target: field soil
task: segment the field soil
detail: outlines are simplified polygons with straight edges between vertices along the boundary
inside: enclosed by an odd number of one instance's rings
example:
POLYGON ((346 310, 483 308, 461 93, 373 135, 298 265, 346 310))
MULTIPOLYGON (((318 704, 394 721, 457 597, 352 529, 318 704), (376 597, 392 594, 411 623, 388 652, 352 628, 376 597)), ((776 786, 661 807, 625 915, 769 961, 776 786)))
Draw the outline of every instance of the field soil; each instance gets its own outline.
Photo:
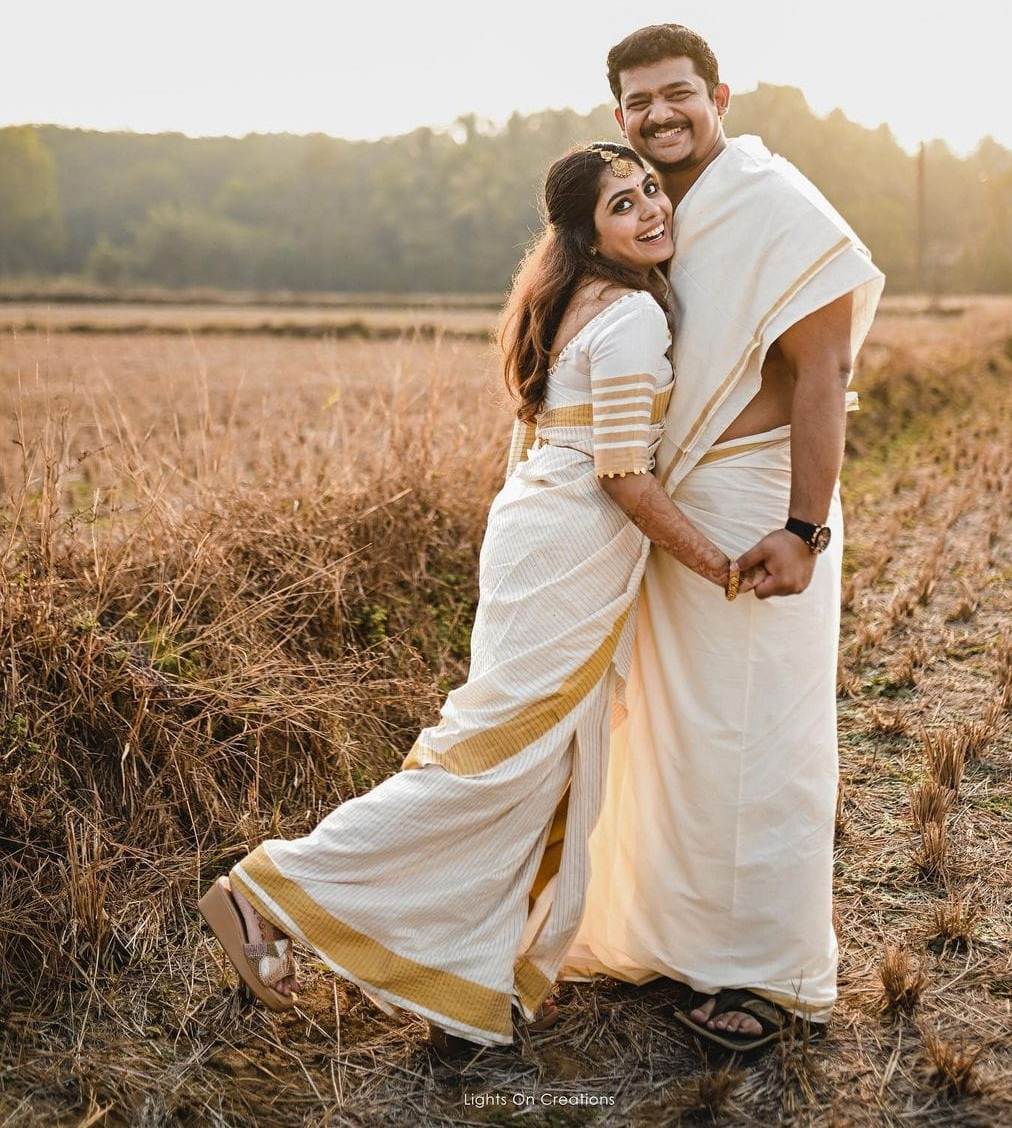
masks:
MULTIPOLYGON (((448 1125, 455 1124, 998 1125, 1012 1123, 1012 594, 1012 383, 1012 300, 953 299, 943 303, 893 302, 882 311, 855 378, 863 409, 850 417, 842 491, 847 528, 838 704, 842 779, 838 804, 835 901, 841 952, 839 1007, 823 1040, 800 1029, 748 1060, 705 1051, 670 1015, 684 991, 666 980, 638 989, 608 981, 561 986, 562 1021, 546 1036, 444 1060, 427 1045, 423 1021, 388 1017, 309 957, 299 1007, 281 1018, 251 1006, 193 908, 200 889, 263 838, 304 834, 328 810, 395 771, 420 727, 433 722, 445 691, 466 676, 477 559, 488 505, 502 479, 510 420, 482 310, 450 310, 466 332, 425 335, 387 310, 394 336, 191 333, 171 308, 182 333, 135 332, 121 314, 117 333, 42 324, 36 311, 7 320, 0 347, 0 1125, 448 1125)), ((254 325, 291 319, 287 310, 236 312, 254 325)))

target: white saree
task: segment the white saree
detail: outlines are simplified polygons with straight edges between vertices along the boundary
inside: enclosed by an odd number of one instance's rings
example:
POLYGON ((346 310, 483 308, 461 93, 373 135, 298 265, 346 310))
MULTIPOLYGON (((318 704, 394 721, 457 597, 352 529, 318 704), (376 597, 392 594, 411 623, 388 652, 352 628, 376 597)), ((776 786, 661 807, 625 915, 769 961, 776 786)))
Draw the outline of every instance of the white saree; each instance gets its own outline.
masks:
POLYGON ((649 543, 599 485, 596 475, 649 470, 672 388, 666 315, 647 294, 634 291, 608 306, 571 340, 551 371, 545 408, 534 427, 517 424, 506 484, 492 504, 480 557, 479 592, 468 681, 446 698, 439 724, 422 732, 400 771, 366 794, 343 803, 303 839, 266 841, 232 869, 230 878, 268 920, 314 949, 329 968, 354 981, 384 1010, 403 1006, 449 1031, 487 1045, 511 1042, 514 1004, 530 1019, 548 993, 582 916, 589 873, 588 842, 603 797, 613 700, 629 668, 635 608, 649 543), (549 882, 554 896, 534 915, 531 904, 549 882))
MULTIPOLYGON (((812 583, 802 595, 761 601, 750 593, 729 604, 722 593, 662 551, 652 551, 645 572, 627 694, 628 715, 612 736, 610 772, 601 817, 591 840, 592 878, 583 921, 561 975, 574 980, 600 972, 638 984, 664 975, 711 994, 723 987, 748 987, 815 1021, 825 1021, 835 1000, 837 947, 832 920, 831 878, 837 777, 836 678, 843 527, 838 487, 830 507, 831 547, 817 562, 812 583)), ((853 293, 852 347, 855 356, 869 329, 884 281, 852 230, 808 181, 754 137, 733 139, 685 196, 674 213, 675 251, 672 269, 675 383, 655 472, 686 517, 731 557, 739 556, 769 532, 784 525, 790 497, 790 427, 714 444, 760 388, 762 363, 771 345, 790 325, 846 293, 853 293)))

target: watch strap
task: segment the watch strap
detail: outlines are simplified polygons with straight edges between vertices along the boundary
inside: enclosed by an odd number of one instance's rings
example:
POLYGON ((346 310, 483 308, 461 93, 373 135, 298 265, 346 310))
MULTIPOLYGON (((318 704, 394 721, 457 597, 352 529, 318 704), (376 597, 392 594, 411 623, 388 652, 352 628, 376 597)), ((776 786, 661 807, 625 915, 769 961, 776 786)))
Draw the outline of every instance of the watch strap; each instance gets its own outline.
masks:
POLYGON ((786 522, 785 528, 798 536, 811 548, 816 534, 821 526, 817 524, 809 523, 793 517, 789 517, 786 522))

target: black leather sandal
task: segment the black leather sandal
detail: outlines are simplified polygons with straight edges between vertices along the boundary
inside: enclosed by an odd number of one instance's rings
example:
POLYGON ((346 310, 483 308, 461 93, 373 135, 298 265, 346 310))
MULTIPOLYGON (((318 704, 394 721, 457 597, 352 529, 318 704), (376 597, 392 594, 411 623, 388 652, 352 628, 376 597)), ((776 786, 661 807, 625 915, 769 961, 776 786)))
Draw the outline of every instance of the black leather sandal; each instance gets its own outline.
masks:
POLYGON ((777 1040, 794 1017, 779 1006, 747 989, 723 989, 716 995, 716 1003, 709 1017, 708 1022, 730 1012, 744 1013, 757 1020, 763 1031, 759 1034, 743 1034, 713 1029, 692 1019, 690 1012, 703 1004, 711 996, 695 993, 687 1009, 674 1011, 676 1019, 702 1037, 726 1049, 738 1052, 750 1052, 777 1040))

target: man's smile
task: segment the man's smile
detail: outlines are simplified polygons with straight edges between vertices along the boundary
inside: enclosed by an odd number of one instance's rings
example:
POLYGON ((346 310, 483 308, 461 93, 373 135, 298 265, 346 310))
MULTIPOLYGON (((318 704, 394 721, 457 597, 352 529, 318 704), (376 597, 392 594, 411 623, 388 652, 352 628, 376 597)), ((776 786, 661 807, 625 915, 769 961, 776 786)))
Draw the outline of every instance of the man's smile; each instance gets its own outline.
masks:
POLYGON ((689 127, 688 123, 674 123, 646 132, 647 139, 665 141, 674 139, 689 131, 689 127))

